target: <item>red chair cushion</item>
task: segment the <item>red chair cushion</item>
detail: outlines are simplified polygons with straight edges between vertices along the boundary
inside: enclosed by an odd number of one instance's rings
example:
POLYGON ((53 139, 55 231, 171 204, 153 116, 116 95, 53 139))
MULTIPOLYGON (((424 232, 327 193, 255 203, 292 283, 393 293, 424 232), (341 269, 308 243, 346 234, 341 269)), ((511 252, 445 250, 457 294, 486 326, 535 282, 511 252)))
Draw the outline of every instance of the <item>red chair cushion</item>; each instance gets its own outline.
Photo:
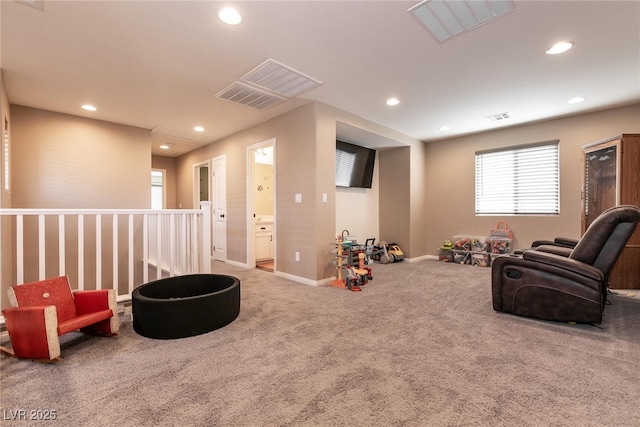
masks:
POLYGON ((67 275, 55 278, 45 279, 40 281, 14 286, 13 289, 16 299, 18 307, 55 305, 57 310, 58 323, 62 323, 77 316, 74 299, 69 284, 67 275))
POLYGON ((112 317, 113 313, 111 309, 107 309, 101 311, 80 315, 78 316, 58 324, 58 335, 60 336, 68 332, 74 331, 88 326, 101 321, 112 317))

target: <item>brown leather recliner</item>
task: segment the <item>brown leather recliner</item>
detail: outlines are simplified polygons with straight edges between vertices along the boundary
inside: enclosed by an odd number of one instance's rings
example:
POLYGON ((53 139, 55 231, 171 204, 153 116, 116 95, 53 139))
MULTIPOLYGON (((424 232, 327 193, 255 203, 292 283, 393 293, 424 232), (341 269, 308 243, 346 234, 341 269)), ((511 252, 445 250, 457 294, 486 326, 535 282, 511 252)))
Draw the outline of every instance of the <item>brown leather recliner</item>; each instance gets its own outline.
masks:
POLYGON ((494 260, 492 266, 492 297, 494 310, 523 316, 555 321, 586 323, 600 323, 606 300, 608 274, 640 220, 640 208, 630 205, 623 205, 608 209, 596 218, 573 248, 561 248, 552 244, 543 244, 531 249, 525 250, 519 254, 499 257, 494 260))

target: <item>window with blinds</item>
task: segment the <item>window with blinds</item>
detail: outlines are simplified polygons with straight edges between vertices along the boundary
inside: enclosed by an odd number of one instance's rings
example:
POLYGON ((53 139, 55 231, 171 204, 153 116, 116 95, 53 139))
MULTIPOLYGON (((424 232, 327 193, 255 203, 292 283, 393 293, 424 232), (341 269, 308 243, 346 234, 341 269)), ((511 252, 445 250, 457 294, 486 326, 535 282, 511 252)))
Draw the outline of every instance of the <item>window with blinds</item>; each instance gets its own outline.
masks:
POLYGON ((559 140, 540 143, 498 150, 476 152, 475 159, 475 200, 476 214, 559 214, 559 140))

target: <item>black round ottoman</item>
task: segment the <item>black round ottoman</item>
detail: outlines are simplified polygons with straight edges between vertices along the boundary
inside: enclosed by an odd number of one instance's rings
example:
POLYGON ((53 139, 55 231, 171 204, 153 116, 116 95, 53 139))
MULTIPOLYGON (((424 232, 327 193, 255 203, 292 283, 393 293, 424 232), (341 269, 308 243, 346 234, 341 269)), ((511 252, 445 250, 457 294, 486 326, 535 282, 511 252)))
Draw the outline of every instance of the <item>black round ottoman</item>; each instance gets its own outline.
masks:
POLYGON ((213 274, 192 274, 165 278, 145 284, 135 289, 132 294, 133 327, 137 333, 148 338, 163 339, 172 339, 198 335, 223 327, 237 318, 240 310, 240 280, 232 276, 213 274))

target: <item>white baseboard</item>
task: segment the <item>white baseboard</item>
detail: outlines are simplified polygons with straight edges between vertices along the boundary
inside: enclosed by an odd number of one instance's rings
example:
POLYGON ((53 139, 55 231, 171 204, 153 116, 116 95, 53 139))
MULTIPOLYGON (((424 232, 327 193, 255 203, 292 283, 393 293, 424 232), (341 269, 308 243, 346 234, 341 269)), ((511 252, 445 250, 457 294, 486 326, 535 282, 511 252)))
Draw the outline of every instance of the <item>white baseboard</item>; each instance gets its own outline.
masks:
POLYGON ((247 263, 243 263, 231 260, 227 260, 223 263, 241 268, 247 269, 249 268, 247 263))
POLYGON ((437 260, 439 259, 438 256, 434 255, 425 255, 421 256, 413 258, 407 258, 406 261, 410 263, 419 262, 426 260, 437 260))
POLYGON ((279 271, 275 271, 274 274, 275 276, 280 277, 300 283, 312 286, 319 286, 324 284, 325 280, 331 281, 331 279, 323 279, 319 281, 314 280, 294 275, 288 273, 284 273, 279 271))
POLYGON ((427 260, 439 260, 438 256, 434 255, 425 255, 421 256, 412 258, 404 258, 404 261, 401 262, 413 263, 420 262, 427 260))

